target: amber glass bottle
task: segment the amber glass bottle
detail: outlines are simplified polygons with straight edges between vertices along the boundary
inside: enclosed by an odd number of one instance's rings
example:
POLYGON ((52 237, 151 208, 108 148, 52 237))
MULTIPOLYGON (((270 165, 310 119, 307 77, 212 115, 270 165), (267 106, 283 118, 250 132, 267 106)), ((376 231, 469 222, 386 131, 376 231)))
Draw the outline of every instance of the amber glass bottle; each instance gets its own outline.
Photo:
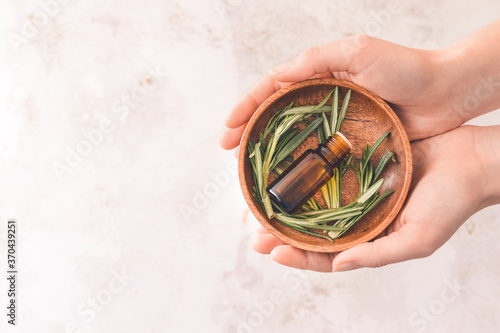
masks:
POLYGON ((311 149, 307 150, 297 159, 279 176, 267 187, 267 191, 274 202, 285 211, 291 215, 310 199, 333 175, 333 171, 344 156, 349 153, 352 148, 351 143, 338 131, 323 144, 320 144, 315 150, 311 149))

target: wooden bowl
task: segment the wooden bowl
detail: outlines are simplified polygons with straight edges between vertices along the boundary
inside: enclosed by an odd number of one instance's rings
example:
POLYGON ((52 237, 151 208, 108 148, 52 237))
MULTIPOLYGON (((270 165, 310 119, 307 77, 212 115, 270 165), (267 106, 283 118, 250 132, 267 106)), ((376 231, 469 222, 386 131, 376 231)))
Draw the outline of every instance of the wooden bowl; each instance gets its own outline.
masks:
MULTIPOLYGON (((259 222, 272 234, 284 242, 301 249, 318 252, 338 252, 371 240, 381 233, 395 218, 403 205, 410 186, 412 171, 412 158, 409 140, 399 119, 387 103, 375 94, 351 82, 332 79, 314 79, 298 82, 278 91, 267 99, 258 109, 250 120, 242 137, 238 162, 239 180, 244 197, 250 209, 259 222), (275 219, 268 219, 262 208, 253 198, 253 188, 254 184, 248 150, 248 142, 258 142, 259 134, 262 133, 270 117, 293 101, 295 106, 319 104, 335 86, 339 86, 339 107, 348 89, 352 90, 351 96, 345 120, 341 130, 353 145, 352 153, 360 157, 362 148, 368 144, 372 145, 385 132, 392 132, 371 158, 374 166, 388 148, 396 154, 397 163, 389 161, 380 177, 385 179, 379 193, 392 189, 394 193, 372 211, 361 219, 339 238, 332 241, 302 233, 285 226, 275 219)), ((356 198, 358 191, 357 178, 353 170, 348 170, 344 176, 342 186, 342 205, 352 202, 356 198)), ((292 154, 295 158, 311 147, 316 147, 318 143, 316 130, 292 154)), ((319 191, 314 197, 320 204, 325 204, 319 191)), ((269 183, 275 178, 271 176, 269 183)), ((331 104, 331 100, 326 104, 331 104)))

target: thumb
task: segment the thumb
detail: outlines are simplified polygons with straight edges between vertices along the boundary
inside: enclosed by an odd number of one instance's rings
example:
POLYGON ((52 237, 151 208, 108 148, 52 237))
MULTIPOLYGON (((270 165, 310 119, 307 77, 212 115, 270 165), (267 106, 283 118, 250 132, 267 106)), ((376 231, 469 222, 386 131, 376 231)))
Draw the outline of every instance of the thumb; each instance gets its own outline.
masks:
POLYGON ((355 35, 350 37, 319 46, 313 47, 306 50, 290 62, 273 68, 268 71, 272 74, 277 81, 286 82, 294 82, 311 78, 314 74, 322 74, 328 72, 341 72, 348 71, 350 66, 356 58, 372 39, 371 37, 363 35, 355 35))
POLYGON ((372 242, 361 244, 338 254, 333 261, 332 266, 334 272, 348 270, 365 267, 379 267, 408 260, 426 257, 432 254, 439 246, 430 235, 426 235, 426 231, 417 224, 408 223, 403 225, 400 229, 384 237, 382 237, 372 242))

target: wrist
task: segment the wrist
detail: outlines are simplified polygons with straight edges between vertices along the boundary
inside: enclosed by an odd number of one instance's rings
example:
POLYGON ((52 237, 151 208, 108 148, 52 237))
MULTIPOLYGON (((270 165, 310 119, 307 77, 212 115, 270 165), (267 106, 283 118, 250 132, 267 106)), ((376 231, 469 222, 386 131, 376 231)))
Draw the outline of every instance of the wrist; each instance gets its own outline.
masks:
POLYGON ((447 85, 450 112, 464 123, 476 117, 494 110, 500 106, 500 64, 498 60, 500 53, 500 47, 492 44, 490 40, 496 40, 500 35, 496 32, 499 28, 493 29, 489 28, 476 33, 454 45, 435 51, 435 62, 438 74, 447 85))
POLYGON ((491 205, 500 204, 500 126, 489 126, 487 127, 478 127, 475 132, 475 138, 476 152, 482 166, 483 175, 483 194, 482 207, 486 207, 491 205))
POLYGON ((457 123, 462 124, 476 117, 481 114, 481 100, 477 99, 474 93, 474 87, 478 85, 476 81, 477 75, 468 67, 467 60, 467 49, 460 45, 453 45, 453 46, 433 51, 433 59, 437 80, 443 88, 443 93, 442 100, 446 105, 443 112, 447 112, 449 117, 457 118, 457 123))

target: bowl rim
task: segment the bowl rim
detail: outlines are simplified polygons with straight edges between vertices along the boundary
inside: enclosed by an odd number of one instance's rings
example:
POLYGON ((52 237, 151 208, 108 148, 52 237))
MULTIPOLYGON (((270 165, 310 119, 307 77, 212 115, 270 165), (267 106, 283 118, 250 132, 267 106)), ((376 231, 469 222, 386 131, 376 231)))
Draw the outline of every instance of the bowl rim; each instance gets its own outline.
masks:
POLYGON ((413 164, 410 142, 403 126, 399 118, 389 105, 380 97, 374 93, 352 82, 333 78, 318 78, 299 81, 279 90, 266 99, 258 108, 249 121, 242 136, 238 157, 238 175, 240 186, 246 202, 252 213, 263 227, 276 237, 286 243, 300 249, 316 252, 320 252, 329 253, 342 251, 355 246, 372 240, 388 227, 394 220, 397 216, 403 205, 408 194, 412 176, 413 164), (267 217, 260 214, 252 195, 252 189, 247 188, 245 177, 245 161, 247 157, 248 143, 250 135, 258 119, 269 107, 274 102, 292 91, 313 85, 332 85, 354 90, 379 104, 395 124, 395 129, 401 137, 403 143, 403 147, 406 163, 405 178, 403 184, 403 188, 397 201, 386 218, 375 228, 361 237, 355 239, 347 243, 339 244, 332 243, 328 245, 324 245, 305 243, 299 241, 282 233, 271 224, 267 217))

